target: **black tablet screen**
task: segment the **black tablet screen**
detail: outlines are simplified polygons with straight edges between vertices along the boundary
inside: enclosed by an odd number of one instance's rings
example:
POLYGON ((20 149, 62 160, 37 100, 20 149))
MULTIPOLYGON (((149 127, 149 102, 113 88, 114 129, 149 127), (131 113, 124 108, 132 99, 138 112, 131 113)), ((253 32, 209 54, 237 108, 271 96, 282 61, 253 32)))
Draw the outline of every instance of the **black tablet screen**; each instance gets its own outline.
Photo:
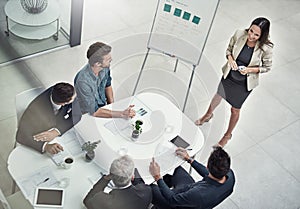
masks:
POLYGON ((59 206, 62 205, 62 201, 63 191, 61 190, 55 190, 39 189, 38 192, 37 200, 37 204, 46 205, 55 205, 59 206))
POLYGON ((177 136, 170 141, 178 147, 187 148, 190 144, 184 140, 179 136, 177 136))

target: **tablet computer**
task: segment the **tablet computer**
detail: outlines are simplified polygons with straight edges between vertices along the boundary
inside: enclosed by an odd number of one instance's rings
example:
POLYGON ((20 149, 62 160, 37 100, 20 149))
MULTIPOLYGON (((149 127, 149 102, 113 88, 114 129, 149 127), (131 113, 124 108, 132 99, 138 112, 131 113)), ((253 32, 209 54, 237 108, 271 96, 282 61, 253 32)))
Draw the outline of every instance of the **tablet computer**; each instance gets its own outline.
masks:
POLYGON ((33 205, 36 207, 47 207, 62 208, 64 205, 64 198, 65 192, 63 188, 55 188, 38 187, 36 190, 35 194, 34 203, 33 205))
POLYGON ((178 147, 187 148, 190 144, 183 139, 181 137, 177 135, 177 136, 170 141, 171 142, 178 147))

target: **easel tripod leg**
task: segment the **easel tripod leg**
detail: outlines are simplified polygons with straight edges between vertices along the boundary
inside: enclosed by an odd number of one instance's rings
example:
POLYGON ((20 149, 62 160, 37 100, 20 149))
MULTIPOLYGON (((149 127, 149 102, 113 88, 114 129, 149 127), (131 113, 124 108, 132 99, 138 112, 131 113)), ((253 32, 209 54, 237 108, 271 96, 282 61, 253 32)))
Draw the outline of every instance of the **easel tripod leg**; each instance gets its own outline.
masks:
POLYGON ((194 74, 196 66, 197 65, 193 65, 193 69, 191 75, 188 88, 187 90, 185 99, 184 104, 182 111, 183 113, 185 110, 185 109, 188 98, 190 91, 191 86, 194 74))
POLYGON ((142 74, 142 72, 144 68, 146 62, 150 49, 149 47, 146 54, 141 68, 136 82, 132 95, 134 95, 136 91, 140 78, 142 74))

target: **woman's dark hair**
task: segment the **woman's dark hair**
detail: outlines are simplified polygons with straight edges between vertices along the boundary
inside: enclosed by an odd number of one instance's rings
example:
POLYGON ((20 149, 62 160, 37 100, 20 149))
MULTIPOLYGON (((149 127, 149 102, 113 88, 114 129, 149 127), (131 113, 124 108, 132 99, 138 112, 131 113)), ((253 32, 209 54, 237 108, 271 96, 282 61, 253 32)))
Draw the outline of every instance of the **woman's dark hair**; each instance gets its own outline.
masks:
POLYGON ((74 88, 71 84, 67 83, 65 83, 61 82, 54 85, 52 89, 51 96, 54 103, 62 103, 69 102, 72 98, 74 94, 74 88))
POLYGON ((215 147, 208 160, 208 162, 207 167, 211 175, 218 179, 221 179, 229 172, 230 168, 230 164, 231 162, 230 157, 227 152, 226 152, 220 147, 215 147))
POLYGON ((88 61, 90 65, 93 65, 98 62, 101 63, 102 63, 103 59, 103 57, 111 52, 111 46, 104 44, 106 43, 99 42, 95 42, 97 43, 92 44, 89 48, 87 52, 87 58, 90 60, 88 61))
POLYGON ((261 35, 259 39, 257 39, 261 42, 259 44, 259 48, 263 49, 262 48, 263 44, 272 45, 274 44, 269 40, 270 22, 269 20, 263 17, 259 17, 255 19, 254 19, 251 24, 249 28, 245 30, 248 32, 250 27, 253 25, 254 25, 258 26, 261 30, 261 35))

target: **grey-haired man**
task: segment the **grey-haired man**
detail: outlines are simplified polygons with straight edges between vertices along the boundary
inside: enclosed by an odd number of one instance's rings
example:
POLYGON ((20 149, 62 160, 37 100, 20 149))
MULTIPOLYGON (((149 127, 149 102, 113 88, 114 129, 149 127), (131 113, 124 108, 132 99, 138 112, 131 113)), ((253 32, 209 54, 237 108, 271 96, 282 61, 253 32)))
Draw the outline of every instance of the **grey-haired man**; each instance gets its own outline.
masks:
POLYGON ((88 209, 147 209, 152 201, 152 192, 150 186, 145 184, 142 179, 139 175, 137 169, 134 168, 134 163, 131 157, 126 155, 114 160, 110 168, 110 172, 108 175, 104 175, 94 186, 89 192, 83 201, 85 205, 88 209), (107 186, 111 179, 115 186, 112 189, 108 194, 104 192, 105 187, 107 186))

